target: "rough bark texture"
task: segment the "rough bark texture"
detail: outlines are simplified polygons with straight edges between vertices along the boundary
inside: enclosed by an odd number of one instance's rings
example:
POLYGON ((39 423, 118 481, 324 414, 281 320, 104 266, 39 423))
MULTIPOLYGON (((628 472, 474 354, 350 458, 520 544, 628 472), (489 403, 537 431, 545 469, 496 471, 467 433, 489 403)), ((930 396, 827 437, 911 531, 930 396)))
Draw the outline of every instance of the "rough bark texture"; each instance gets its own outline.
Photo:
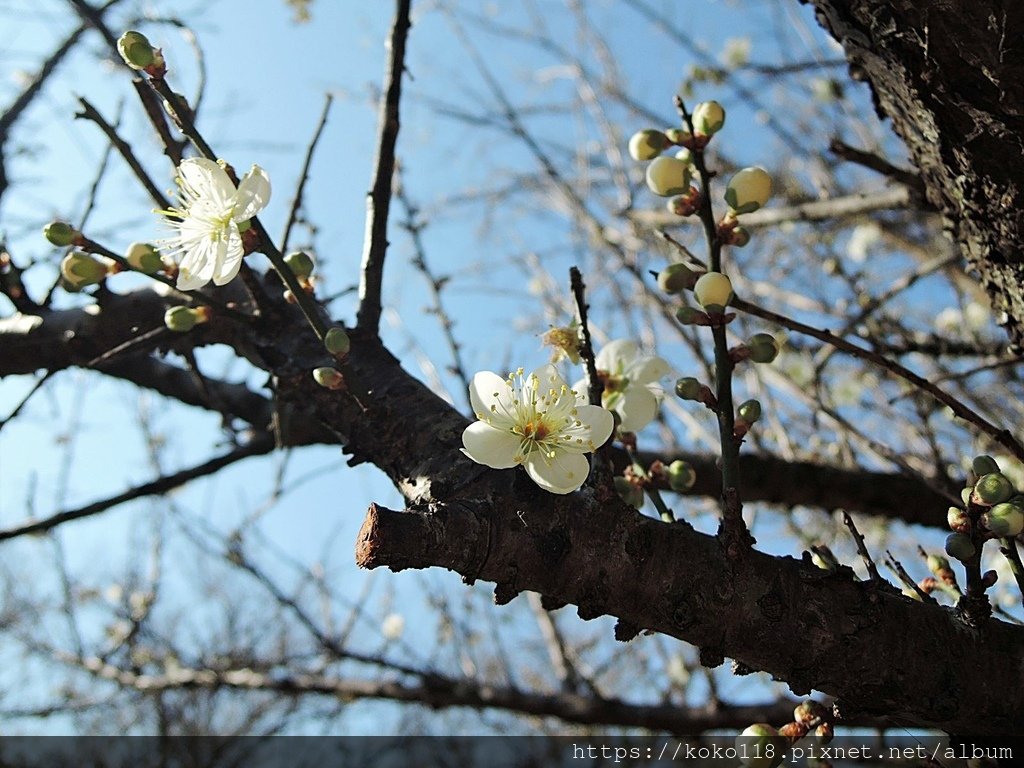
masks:
POLYGON ((843 45, 854 73, 871 84, 880 114, 888 118, 907 146, 924 183, 928 201, 942 213, 951 235, 989 294, 999 322, 1005 326, 1016 352, 1024 346, 1024 89, 1024 4, 1011 0, 801 0, 815 5, 820 23, 843 45))

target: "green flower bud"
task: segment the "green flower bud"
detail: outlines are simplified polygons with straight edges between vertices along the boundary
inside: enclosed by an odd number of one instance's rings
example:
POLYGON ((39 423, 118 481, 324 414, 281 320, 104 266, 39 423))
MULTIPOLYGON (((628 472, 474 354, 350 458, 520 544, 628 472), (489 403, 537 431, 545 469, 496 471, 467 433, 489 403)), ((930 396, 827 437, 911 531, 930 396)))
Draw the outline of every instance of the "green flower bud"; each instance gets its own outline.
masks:
POLYGON ((1001 470, 997 463, 991 456, 985 455, 981 455, 974 458, 972 464, 972 468, 974 473, 978 478, 988 474, 997 473, 1001 470))
POLYGON ((719 272, 708 272, 699 278, 694 286, 694 293, 697 300, 706 311, 716 313, 722 313, 733 297, 731 281, 727 276, 719 272))
POLYGON ((747 341, 746 345, 750 352, 750 360, 756 363, 771 363, 776 359, 780 351, 780 346, 775 337, 767 333, 758 333, 753 336, 747 341))
POLYGON ((691 187, 687 194, 673 196, 666 201, 666 208, 671 214, 683 217, 693 215, 698 209, 700 201, 700 195, 694 187, 691 187))
POLYGON ((695 377, 683 377, 676 380, 675 391, 680 399, 699 401, 703 390, 703 386, 695 377))
POLYGON ((692 120, 696 133, 705 136, 711 136, 720 130, 724 125, 726 114, 722 106, 716 101, 708 101, 697 104, 692 113, 692 120))
POLYGON ((669 265, 658 274, 657 282, 660 289, 665 292, 671 294, 679 293, 684 290, 693 288, 702 273, 695 271, 689 266, 683 263, 674 263, 669 265))
MULTIPOLYGON (((947 522, 950 529, 955 532, 965 534, 971 533, 972 525, 969 515, 963 510, 957 507, 951 506, 947 512, 947 522)), ((971 489, 965 489, 969 495, 971 489)))
POLYGON ((689 191, 691 176, 691 168, 689 164, 675 158, 662 156, 655 159, 648 166, 646 172, 646 183, 650 190, 655 194, 666 197, 683 194, 689 191))
POLYGON ((751 238, 748 230, 741 226, 736 226, 732 230, 728 244, 737 247, 745 247, 749 242, 751 238))
POLYGON ((668 138, 663 132, 651 129, 647 129, 636 132, 629 140, 628 149, 630 156, 637 161, 644 161, 651 160, 656 157, 671 144, 668 138))
POLYGON ((742 403, 737 410, 737 416, 749 425, 756 423, 760 418, 762 414, 762 407, 758 400, 754 399, 750 399, 742 403))
POLYGON ((777 730, 768 724, 758 723, 747 727, 737 738, 735 742, 736 753, 741 762, 749 768, 774 768, 782 762, 787 743, 777 730))
POLYGON ((951 557, 959 561, 964 562, 973 557, 976 551, 975 545, 973 543, 970 536, 960 533, 952 533, 945 539, 945 552, 951 557))
POLYGON ((749 167, 743 169, 735 174, 730 181, 724 196, 728 205, 735 213, 740 214, 756 211, 764 205, 771 196, 771 179, 769 175, 762 167, 749 167))
POLYGON ((348 353, 350 348, 350 339, 343 327, 338 326, 334 326, 327 331, 324 338, 324 345, 328 352, 336 357, 342 357, 348 353))
POLYGON ((126 31, 117 42, 117 48, 122 58, 129 67, 136 70, 144 70, 162 61, 159 51, 154 48, 146 36, 136 31, 126 31))
POLYGON ((155 274, 162 270, 164 266, 158 250, 148 243, 134 242, 127 249, 125 253, 125 259, 133 269, 149 275, 155 274))
POLYGON ((61 275, 65 282, 72 290, 77 291, 90 285, 99 283, 108 275, 109 267, 104 263, 83 252, 71 252, 61 261, 60 268, 61 275))
POLYGON ((931 573, 935 576, 941 578, 942 574, 950 570, 950 562, 944 557, 932 554, 927 556, 926 563, 931 573))
POLYGON ((682 145, 692 140, 692 134, 680 128, 669 128, 664 131, 664 134, 670 142, 676 145, 682 145))
POLYGON ((998 503, 980 517, 980 524, 995 536, 1000 537, 1015 537, 1024 529, 1024 510, 1015 504, 1009 503, 998 503))
POLYGON ((54 221, 47 225, 43 230, 44 237, 53 245, 59 247, 66 247, 72 245, 77 239, 81 237, 81 233, 70 225, 66 223, 58 221, 54 221))
POLYGON ((707 314, 688 305, 682 305, 676 312, 676 317, 679 322, 684 325, 690 325, 697 324, 697 320, 702 317, 706 317, 707 314))
POLYGON ((989 506, 1007 501, 1015 492, 1012 484, 1006 476, 999 472, 994 472, 982 476, 975 485, 972 500, 977 504, 984 506, 989 506))
POLYGON ((616 491, 623 501, 634 508, 639 509, 643 506, 644 500, 644 494, 643 490, 623 476, 617 476, 613 479, 616 491))
POLYGON ((190 331, 199 323, 205 322, 206 318, 206 313, 201 310, 179 305, 168 309, 165 313, 164 318, 164 324, 171 331, 184 333, 190 331))
POLYGON ((303 278, 307 278, 311 276, 315 268, 315 262, 309 254, 301 251, 296 251, 289 254, 283 258, 286 264, 297 277, 303 278))
POLYGON ((344 376, 337 370, 331 367, 319 367, 313 370, 312 375, 315 381, 322 387, 332 390, 342 390, 345 386, 344 376))
POLYGON ((696 481, 696 473, 693 467, 688 463, 682 460, 675 460, 666 468, 666 475, 669 486, 673 491, 679 492, 683 492, 692 488, 696 481))
POLYGON ((684 147, 677 151, 674 155, 675 158, 680 160, 688 164, 692 165, 693 161, 693 155, 690 149, 684 147))
POLYGON ((971 497, 973 493, 973 486, 969 486, 962 489, 961 494, 962 502, 966 505, 970 503, 971 497))

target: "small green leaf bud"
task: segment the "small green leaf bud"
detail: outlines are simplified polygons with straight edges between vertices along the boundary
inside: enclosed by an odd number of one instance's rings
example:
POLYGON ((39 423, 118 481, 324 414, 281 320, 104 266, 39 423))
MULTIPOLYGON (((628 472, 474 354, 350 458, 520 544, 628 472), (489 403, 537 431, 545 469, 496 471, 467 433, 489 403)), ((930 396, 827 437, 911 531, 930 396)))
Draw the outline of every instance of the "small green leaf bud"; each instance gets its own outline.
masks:
POLYGON ((164 266, 158 250, 148 243, 136 242, 129 245, 125 253, 125 259, 133 269, 148 275, 155 274, 162 270, 164 266))
POLYGON ((190 331, 198 324, 206 321, 207 317, 206 312, 202 310, 179 305, 168 309, 165 313, 164 318, 164 323, 167 328, 172 331, 182 333, 190 331))
POLYGON ((145 70, 158 62, 162 64, 162 58, 158 50, 153 47, 147 37, 138 31, 126 31, 117 42, 117 48, 122 58, 129 67, 136 70, 145 70))
POLYGON ((634 508, 639 509, 643 506, 644 500, 644 494, 643 490, 623 476, 617 476, 613 479, 616 491, 623 501, 634 508))
POLYGON ((98 284, 108 275, 109 269, 108 265, 85 253, 74 251, 65 256, 60 265, 61 275, 65 282, 72 290, 77 291, 90 285, 98 284))
POLYGON ((758 400, 751 399, 744 402, 738 407, 737 412, 738 417, 749 425, 756 423, 760 418, 762 414, 762 407, 758 400))
POLYGON ((676 395, 682 399, 689 400, 700 401, 704 386, 695 377, 682 377, 676 380, 675 389, 676 395))
POLYGON ((780 346, 775 337, 767 333, 758 333, 753 336, 747 341, 746 345, 750 352, 749 359, 756 363, 771 363, 776 359, 780 351, 780 346))
POLYGON ((651 160, 656 157, 672 143, 663 132, 651 129, 646 129, 637 132, 629 140, 628 148, 630 156, 637 161, 644 161, 651 160))
POLYGON ((964 562, 973 557, 976 551, 975 545, 973 543, 970 536, 960 533, 952 533, 945 539, 945 551, 947 555, 959 561, 964 562))
POLYGON ((991 456, 985 455, 981 455, 974 458, 972 464, 972 468, 975 475, 979 478, 987 474, 998 473, 1000 469, 997 463, 991 456))
POLYGON ((691 169, 689 164, 675 158, 662 156, 655 159, 648 166, 646 172, 646 184, 654 194, 665 197, 684 194, 690 190, 691 169))
POLYGON ((707 319, 707 314, 688 305, 682 305, 676 312, 676 317, 679 322, 684 325, 690 325, 701 324, 697 321, 701 319, 707 319))
POLYGON ((315 381, 322 387, 332 390, 339 390, 344 389, 345 383, 343 375, 337 370, 331 367, 319 367, 313 370, 312 375, 315 381))
POLYGON ((668 294, 675 294, 685 290, 693 288, 702 273, 696 271, 684 263, 674 263, 669 265, 658 274, 657 282, 660 289, 668 294))
POLYGON ((749 768, 774 768, 781 764, 787 744, 784 738, 779 735, 778 730, 767 724, 759 723, 747 727, 737 738, 735 742, 735 750, 741 762, 749 768))
POLYGON ((301 251, 296 251, 290 253, 284 257, 285 263, 298 278, 309 278, 312 274, 315 268, 315 262, 309 254, 301 251))
POLYGON ((343 327, 335 326, 329 329, 325 335, 324 340, 324 345, 328 352, 336 357, 343 357, 349 352, 350 346, 350 339, 343 327))
POLYGON ((1024 528, 1024 510, 1012 503, 1000 503, 995 505, 980 517, 979 523, 996 537, 1014 537, 1021 533, 1024 528))
POLYGON ((749 167, 741 170, 732 177, 727 187, 724 197, 730 208, 737 214, 749 213, 757 210, 763 206, 771 196, 771 179, 769 175, 762 167, 749 167))
MULTIPOLYGON (((972 524, 969 515, 963 510, 957 507, 949 506, 947 513, 947 522, 950 529, 955 532, 965 534, 969 534, 972 528, 972 524)), ((969 495, 971 489, 965 489, 969 495)))
POLYGON ((794 708, 794 721, 809 726, 815 722, 820 721, 828 716, 829 710, 823 705, 812 699, 808 699, 794 708))
POLYGON ((43 230, 44 237, 53 245, 59 247, 66 247, 72 245, 77 239, 81 237, 81 233, 70 225, 64 222, 54 221, 47 225, 43 230))
POLYGON ((975 485, 972 501, 977 504, 984 506, 990 506, 1007 501, 1014 493, 1013 485, 1006 476, 999 472, 993 472, 980 477, 975 485))
POLYGON ((697 104, 692 113, 692 121, 696 134, 710 137, 721 129, 724 125, 726 114, 722 106, 716 101, 708 101, 697 104))
POLYGON ((697 300, 706 311, 717 314, 722 313, 733 297, 733 292, 730 279, 725 275, 719 272, 708 272, 699 278, 694 286, 694 293, 697 300))
POLYGON ((675 460, 666 468, 666 475, 669 486, 673 491, 682 492, 689 490, 693 487, 696 481, 696 473, 693 467, 689 463, 682 460, 675 460))

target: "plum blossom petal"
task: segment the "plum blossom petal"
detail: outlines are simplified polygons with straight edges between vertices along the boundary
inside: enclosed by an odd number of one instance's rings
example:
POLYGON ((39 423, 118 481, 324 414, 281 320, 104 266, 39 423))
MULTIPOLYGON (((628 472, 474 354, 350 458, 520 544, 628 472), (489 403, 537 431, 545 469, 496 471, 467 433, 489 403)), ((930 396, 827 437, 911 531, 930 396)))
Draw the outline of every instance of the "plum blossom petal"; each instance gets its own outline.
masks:
POLYGON ((536 453, 527 458, 525 465, 527 473, 534 482, 543 489, 549 492, 563 495, 578 489, 589 474, 590 466, 589 460, 583 454, 563 452, 549 459, 536 453))
MULTIPOLYGON (((620 421, 619 429, 624 432, 637 432, 656 417, 663 390, 657 381, 670 373, 672 367, 661 357, 642 355, 639 346, 631 340, 621 339, 612 341, 605 345, 596 356, 595 363, 604 384, 602 406, 618 414, 620 421)), ((575 389, 585 391, 585 381, 576 382, 575 389)))
POLYGON ((496 428, 480 420, 467 427, 463 434, 463 443, 466 453, 477 462, 496 469, 512 468, 521 462, 517 460, 521 439, 513 433, 496 428))

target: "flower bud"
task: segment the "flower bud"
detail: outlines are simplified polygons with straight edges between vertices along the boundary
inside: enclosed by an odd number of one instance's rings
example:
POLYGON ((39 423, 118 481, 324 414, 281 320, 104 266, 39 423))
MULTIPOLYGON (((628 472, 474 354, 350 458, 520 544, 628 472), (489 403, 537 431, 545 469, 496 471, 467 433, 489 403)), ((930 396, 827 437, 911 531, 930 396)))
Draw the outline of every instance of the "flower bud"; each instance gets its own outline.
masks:
POLYGON ((666 468, 666 475, 669 486, 673 491, 682 492, 689 490, 693 487, 696 481, 696 473, 693 467, 689 463, 682 460, 675 460, 666 468))
POLYGON ((672 144, 679 145, 683 145, 692 141, 692 134, 685 130, 680 128, 669 128, 664 131, 664 134, 672 144))
POLYGON ((343 327, 335 326, 329 329, 325 335, 324 340, 324 345, 327 351, 334 356, 339 358, 344 356, 349 352, 350 346, 350 339, 343 327))
POLYGON ((668 138, 663 132, 651 129, 647 129, 636 132, 629 140, 628 149, 630 156, 637 161, 644 161, 651 160, 656 157, 671 144, 668 138))
POLYGON ((707 320, 707 314, 688 305, 682 305, 676 312, 676 318, 682 325, 691 325, 702 324, 698 321, 702 319, 707 320))
POLYGON ((676 380, 675 389, 676 395, 682 399, 689 400, 700 401, 704 386, 695 377, 682 377, 676 380))
POLYGON ((827 744, 831 742, 834 737, 834 726, 828 722, 818 725, 815 731, 815 736, 820 740, 822 744, 827 744))
POLYGON ((973 557, 976 552, 976 548, 971 539, 971 537, 962 533, 953 533, 946 537, 944 549, 947 555, 959 561, 964 562, 973 557))
POLYGON ((996 584, 998 580, 998 573, 994 570, 989 570, 982 575, 981 584, 984 589, 990 588, 996 584))
POLYGON ((77 239, 81 237, 81 233, 70 225, 64 222, 54 221, 47 225, 43 230, 44 237, 53 245, 59 247, 66 247, 72 245, 77 239))
POLYGON ((74 251, 65 256, 60 265, 61 275, 65 282, 72 290, 77 291, 90 285, 99 283, 108 275, 109 267, 86 253, 74 251))
POLYGON ((776 359, 780 351, 780 346, 775 337, 767 333, 758 333, 753 336, 747 341, 746 345, 750 352, 749 359, 756 363, 771 363, 776 359))
POLYGON ((967 505, 970 503, 973 492, 973 486, 969 486, 962 489, 961 493, 961 497, 964 504, 967 505))
POLYGON ((129 67, 136 70, 145 70, 155 65, 163 65, 162 56, 159 51, 153 47, 147 37, 138 31, 126 31, 117 42, 117 48, 122 58, 129 67))
POLYGON ((978 479, 972 495, 972 502, 984 506, 990 506, 1007 501, 1014 493, 1013 485, 1006 476, 999 472, 993 472, 985 475, 978 479))
POLYGON ((762 167, 748 167, 739 171, 731 178, 724 196, 728 205, 735 213, 740 214, 756 211, 764 205, 771 196, 771 179, 769 175, 762 167))
POLYGON ((644 501, 644 494, 643 490, 623 476, 616 476, 614 479, 615 490, 625 503, 637 509, 642 508, 644 501))
POLYGON ((756 423, 760 419, 762 412, 762 407, 758 400, 751 399, 744 402, 738 407, 737 412, 738 417, 749 425, 756 423))
POLYGON ((697 104, 692 113, 692 123, 697 134, 709 137, 719 131, 724 125, 726 114, 722 106, 716 101, 708 101, 697 104))
POLYGON ((677 151, 674 155, 675 158, 692 165, 693 161, 693 155, 690 149, 684 147, 677 151))
POLYGON ((995 505, 980 517, 981 525, 997 537, 1015 537, 1024 529, 1024 510, 1012 503, 1000 503, 995 505))
POLYGON ((699 278, 694 286, 694 293, 697 300, 706 311, 716 313, 722 313, 733 297, 731 281, 727 276, 719 272, 708 272, 699 278))
POLYGON ((808 699, 794 708, 794 721, 808 726, 827 717, 829 710, 823 705, 812 699, 808 699))
POLYGON ((205 312, 201 310, 179 305, 168 309, 165 313, 164 318, 164 324, 171 331, 184 333, 190 331, 198 324, 206 321, 207 317, 205 312))
POLYGON ((823 570, 830 571, 836 571, 841 565, 838 560, 828 547, 827 545, 819 544, 812 547, 812 553, 811 560, 814 565, 823 570))
POLYGON ((671 214, 683 217, 690 216, 697 212, 701 199, 699 191, 692 185, 686 194, 673 196, 666 201, 666 208, 671 214))
POLYGON ((751 238, 748 230, 741 226, 736 226, 731 230, 727 245, 728 244, 737 247, 745 247, 749 242, 751 238))
POLYGON ((125 259, 133 269, 148 275, 155 274, 162 270, 164 266, 158 250, 148 243, 134 242, 127 249, 125 253, 125 259))
POLYGON ((314 379, 320 386, 330 390, 339 390, 344 389, 345 383, 343 375, 337 370, 331 367, 319 367, 313 370, 312 375, 314 379))
POLYGON ((691 176, 691 169, 689 164, 675 158, 662 156, 655 159, 648 166, 646 172, 646 183, 650 190, 655 194, 666 197, 683 194, 689 191, 691 176))
POLYGON ((787 744, 784 738, 780 736, 777 730, 768 724, 758 723, 747 727, 737 738, 735 742, 735 750, 740 761, 749 768, 774 768, 782 762, 787 744))
POLYGON ((657 282, 660 289, 665 292, 671 294, 679 293, 684 290, 693 288, 702 273, 696 271, 684 263, 674 263, 669 265, 658 274, 657 282))
POLYGON ((950 570, 950 564, 948 560, 941 556, 932 554, 927 556, 926 563, 929 570, 934 576, 941 578, 944 573, 950 570))
POLYGON ((284 257, 285 263, 298 278, 309 278, 312 274, 315 268, 315 262, 309 254, 301 251, 296 251, 290 253, 284 257))
POLYGON ((975 475, 980 478, 985 475, 999 472, 1000 469, 997 463, 991 456, 985 455, 981 455, 974 458, 972 462, 972 468, 975 475))
MULTIPOLYGON (((948 508, 947 517, 947 522, 950 529, 955 532, 965 534, 971 533, 972 525, 969 515, 963 510, 957 507, 952 506, 948 508)), ((965 489, 969 493, 971 489, 965 489)))

